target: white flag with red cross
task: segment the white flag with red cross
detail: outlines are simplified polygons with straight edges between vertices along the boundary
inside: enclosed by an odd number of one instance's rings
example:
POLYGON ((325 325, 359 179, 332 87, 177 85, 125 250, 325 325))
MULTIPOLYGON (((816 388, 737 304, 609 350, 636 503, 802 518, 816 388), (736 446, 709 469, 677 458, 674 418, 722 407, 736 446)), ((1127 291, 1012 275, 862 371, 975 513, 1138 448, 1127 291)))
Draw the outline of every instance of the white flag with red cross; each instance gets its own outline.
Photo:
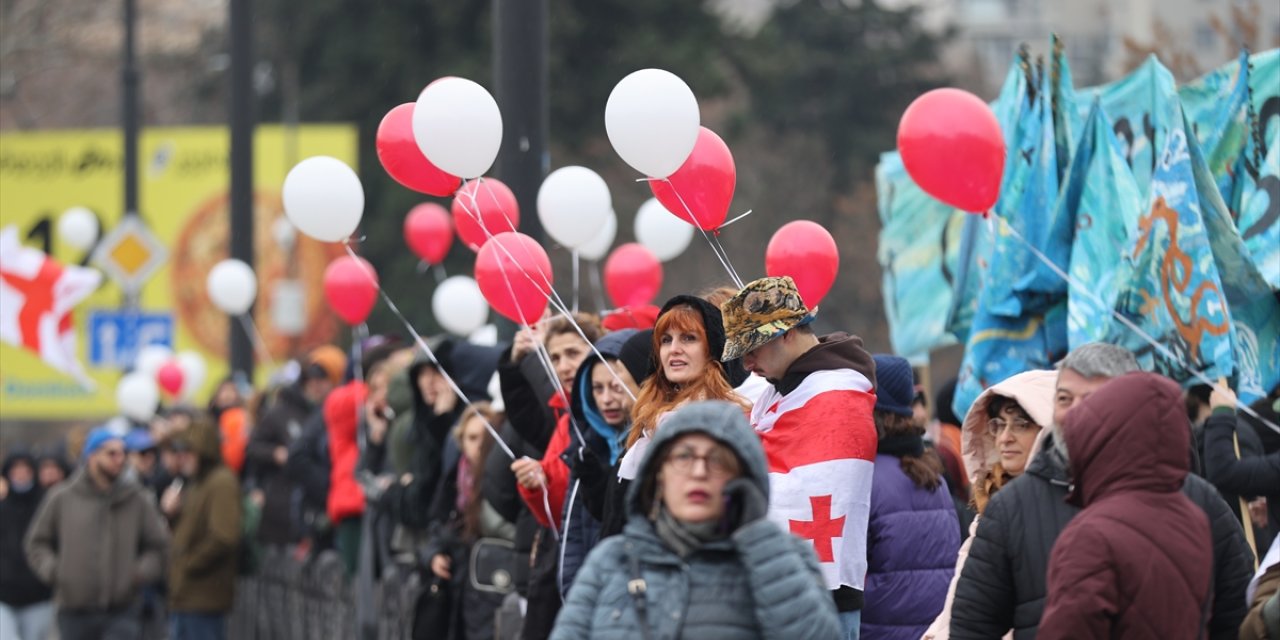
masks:
POLYGON ((770 490, 769 518, 784 530, 811 541, 829 590, 845 586, 862 590, 866 571, 866 539, 877 437, 872 415, 875 403, 872 382, 852 368, 814 372, 786 397, 771 388, 754 404, 751 423, 761 438, 769 468, 770 490))
POLYGON ((0 341, 30 350, 55 369, 71 376, 88 389, 95 387, 76 356, 76 344, 72 313, 73 308, 98 288, 102 277, 98 270, 61 264, 43 252, 21 244, 17 227, 9 226, 0 231, 0 341))

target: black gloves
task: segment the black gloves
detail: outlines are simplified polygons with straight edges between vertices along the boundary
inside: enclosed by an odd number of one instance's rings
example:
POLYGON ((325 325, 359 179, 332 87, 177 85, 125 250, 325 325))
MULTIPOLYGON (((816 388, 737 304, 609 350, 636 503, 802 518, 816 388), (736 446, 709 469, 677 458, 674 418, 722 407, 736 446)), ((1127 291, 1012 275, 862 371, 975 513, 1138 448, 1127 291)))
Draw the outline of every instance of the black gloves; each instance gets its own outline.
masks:
POLYGON ((730 530, 735 530, 766 517, 768 506, 767 500, 764 494, 754 481, 746 478, 740 477, 727 483, 724 488, 724 494, 728 499, 728 506, 726 512, 730 530))

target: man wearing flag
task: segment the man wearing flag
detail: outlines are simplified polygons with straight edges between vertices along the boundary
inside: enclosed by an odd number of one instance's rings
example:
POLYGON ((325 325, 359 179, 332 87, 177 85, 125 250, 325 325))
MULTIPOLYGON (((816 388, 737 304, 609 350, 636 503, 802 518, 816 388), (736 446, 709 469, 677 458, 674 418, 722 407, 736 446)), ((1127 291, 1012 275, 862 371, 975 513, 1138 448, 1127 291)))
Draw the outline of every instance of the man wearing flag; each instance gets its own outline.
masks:
POLYGON ((866 536, 877 435, 872 417, 874 405, 874 362, 858 337, 840 333, 817 337, 809 325, 813 319, 790 277, 770 277, 751 282, 722 306, 726 335, 725 362, 741 357, 744 368, 765 378, 771 385, 755 402, 750 420, 763 444, 769 469, 771 496, 769 518, 798 537, 810 540, 828 587, 832 592, 847 639, 858 638, 866 563, 866 536))

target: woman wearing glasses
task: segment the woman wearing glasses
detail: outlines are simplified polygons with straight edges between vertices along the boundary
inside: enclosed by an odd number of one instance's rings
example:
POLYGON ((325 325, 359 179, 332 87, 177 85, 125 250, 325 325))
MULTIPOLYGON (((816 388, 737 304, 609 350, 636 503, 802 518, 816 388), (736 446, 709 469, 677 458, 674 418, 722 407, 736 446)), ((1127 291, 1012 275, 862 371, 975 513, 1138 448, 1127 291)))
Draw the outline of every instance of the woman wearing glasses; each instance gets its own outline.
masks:
POLYGON ((840 633, 834 605, 823 583, 810 543, 791 537, 765 518, 769 485, 766 461, 760 444, 737 403, 697 401, 674 412, 654 435, 627 496, 629 518, 623 534, 605 540, 591 552, 573 585, 552 634, 552 639, 599 638, 836 638, 840 633))
POLYGON ((923 637, 927 640, 942 640, 949 637, 950 618, 957 580, 961 573, 979 521, 992 495, 1009 482, 1023 473, 1037 450, 1041 433, 1052 424, 1057 371, 1049 370, 1032 370, 1015 375, 989 388, 980 395, 968 411, 962 425, 962 450, 972 493, 971 501, 978 514, 970 526, 970 535, 961 546, 956 567, 944 609, 923 637))

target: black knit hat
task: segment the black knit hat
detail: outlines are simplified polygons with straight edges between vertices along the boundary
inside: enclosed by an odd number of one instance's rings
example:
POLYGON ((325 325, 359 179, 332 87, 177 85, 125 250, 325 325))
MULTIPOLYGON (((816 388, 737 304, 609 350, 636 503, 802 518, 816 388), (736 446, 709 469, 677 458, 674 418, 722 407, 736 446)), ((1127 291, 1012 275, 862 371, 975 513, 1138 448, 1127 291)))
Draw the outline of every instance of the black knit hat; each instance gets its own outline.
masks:
POLYGON ((619 350, 618 357, 630 374, 637 385, 641 385, 654 372, 652 343, 653 329, 640 330, 627 339, 619 350))
POLYGON ((912 403, 914 396, 914 383, 911 366, 905 358, 889 355, 875 355, 876 391, 876 399, 875 410, 906 416, 912 416, 912 403))
MULTIPOLYGON (((700 313, 707 336, 710 354, 714 360, 721 361, 729 384, 735 388, 741 385, 749 375, 743 368, 738 360, 722 362, 725 344, 725 334, 721 310, 704 299, 690 295, 677 295, 667 301, 663 306, 658 316, 658 321, 670 310, 676 306, 687 305, 700 313)), ((655 369, 657 356, 655 352, 652 357, 655 369)))

